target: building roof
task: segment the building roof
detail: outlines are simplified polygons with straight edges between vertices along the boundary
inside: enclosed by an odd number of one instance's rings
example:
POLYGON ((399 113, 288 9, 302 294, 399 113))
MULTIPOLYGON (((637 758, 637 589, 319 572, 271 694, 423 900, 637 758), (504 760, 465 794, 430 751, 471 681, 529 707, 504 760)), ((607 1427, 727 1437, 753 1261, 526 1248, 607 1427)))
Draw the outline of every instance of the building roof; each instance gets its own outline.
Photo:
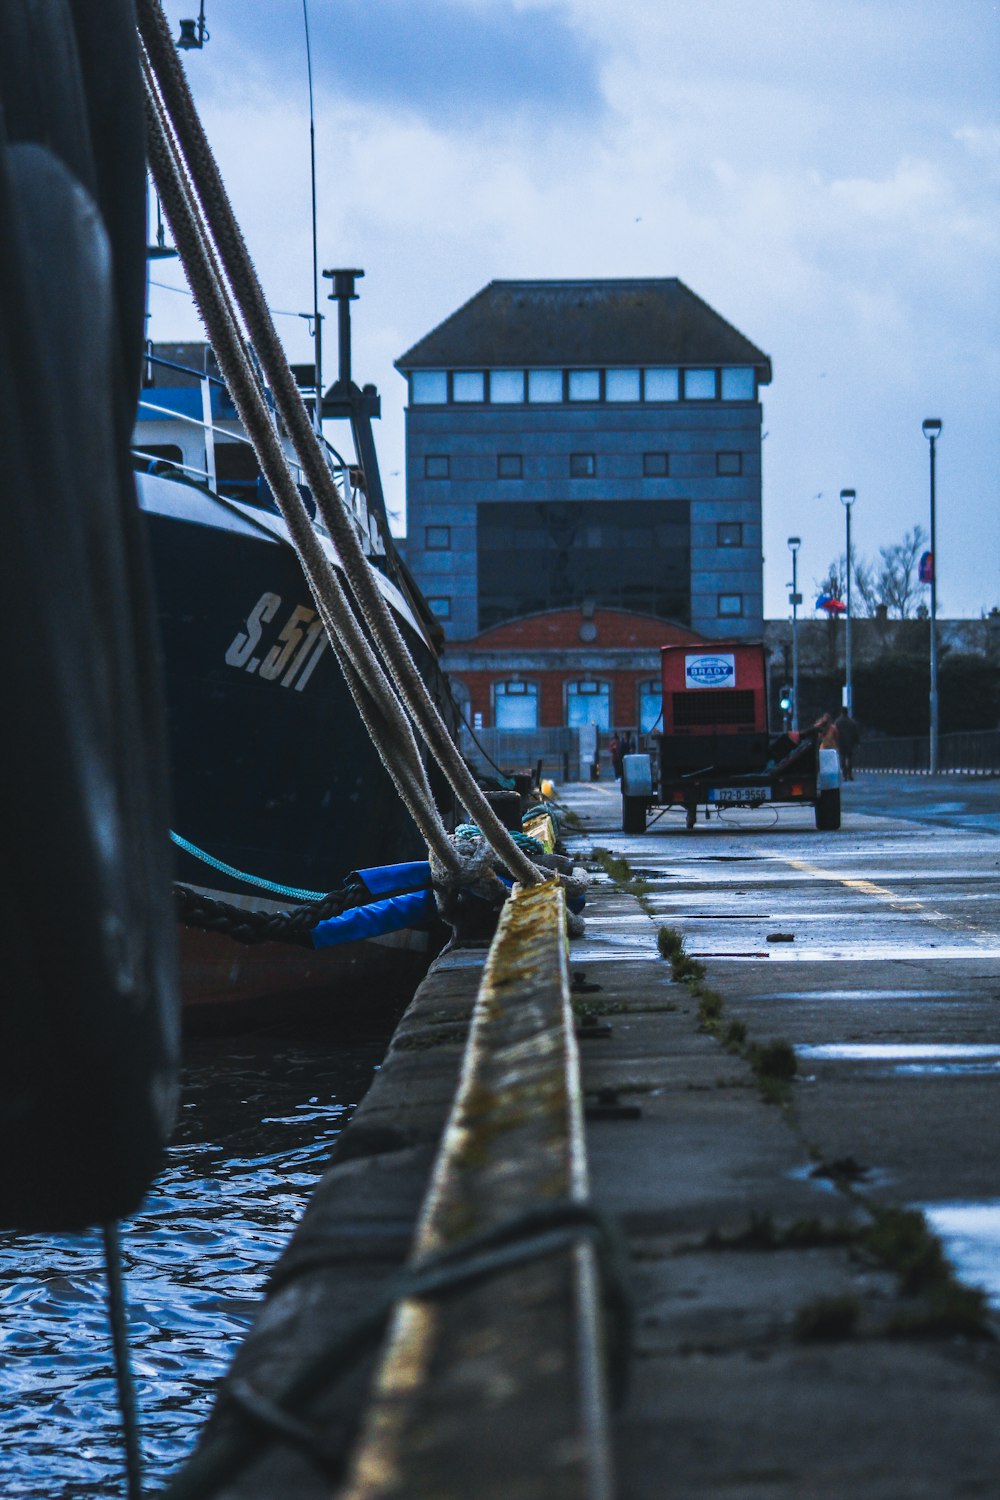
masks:
POLYGON ((763 384, 771 381, 771 359, 677 278, 552 281, 492 281, 394 362, 399 370, 525 367, 691 366, 754 365, 763 384))

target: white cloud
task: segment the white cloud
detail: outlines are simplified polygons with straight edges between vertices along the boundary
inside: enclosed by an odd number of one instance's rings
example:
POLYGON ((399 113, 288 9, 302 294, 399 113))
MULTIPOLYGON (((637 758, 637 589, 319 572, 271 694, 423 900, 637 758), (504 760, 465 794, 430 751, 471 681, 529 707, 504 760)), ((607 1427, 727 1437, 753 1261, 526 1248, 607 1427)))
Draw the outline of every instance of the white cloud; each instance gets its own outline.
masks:
MULTIPOLYGON (((383 393, 382 462, 388 476, 402 469, 402 386, 391 361, 491 278, 526 276, 678 275, 774 357, 775 382, 765 395, 765 502, 768 609, 783 613, 787 531, 803 535, 802 570, 818 574, 841 543, 839 509, 803 499, 857 484, 859 545, 873 552, 925 517, 926 451, 919 421, 932 410, 946 421, 939 453, 942 597, 947 608, 975 611, 1000 599, 997 207, 993 170, 1000 162, 1000 130, 991 124, 990 17, 966 0, 912 0, 904 28, 892 0, 717 0, 711 5, 518 0, 528 39, 535 11, 555 9, 599 49, 603 108, 586 117, 499 110, 476 123, 336 92, 316 57, 321 264, 366 267, 355 317, 354 358, 358 379, 375 379, 383 393)), ((271 75, 266 56, 229 60, 215 34, 209 50, 188 62, 206 97, 205 118, 271 301, 294 312, 311 306, 306 90, 271 75)), ((181 299, 163 292, 154 303, 154 337, 170 337, 183 323, 181 299)), ((310 357, 305 326, 287 318, 280 325, 297 360, 310 357)), ((390 504, 401 504, 401 479, 389 479, 390 504)), ((325 346, 328 372, 336 359, 331 331, 325 346)), ((469 1, 488 20, 492 0, 469 1)))

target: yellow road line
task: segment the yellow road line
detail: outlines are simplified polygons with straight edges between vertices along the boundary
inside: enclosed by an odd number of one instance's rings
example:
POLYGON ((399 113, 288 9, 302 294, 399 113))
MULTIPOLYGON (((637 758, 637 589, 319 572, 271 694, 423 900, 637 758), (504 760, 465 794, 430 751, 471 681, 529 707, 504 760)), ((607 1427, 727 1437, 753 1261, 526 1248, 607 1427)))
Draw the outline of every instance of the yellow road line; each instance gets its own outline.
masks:
POLYGON ((932 924, 948 929, 985 935, 995 942, 997 934, 995 930, 977 923, 966 922, 950 917, 915 900, 903 898, 890 888, 864 879, 848 877, 814 865, 807 861, 776 855, 771 857, 791 867, 820 879, 836 883, 885 903, 892 909, 903 912, 920 913, 932 924))

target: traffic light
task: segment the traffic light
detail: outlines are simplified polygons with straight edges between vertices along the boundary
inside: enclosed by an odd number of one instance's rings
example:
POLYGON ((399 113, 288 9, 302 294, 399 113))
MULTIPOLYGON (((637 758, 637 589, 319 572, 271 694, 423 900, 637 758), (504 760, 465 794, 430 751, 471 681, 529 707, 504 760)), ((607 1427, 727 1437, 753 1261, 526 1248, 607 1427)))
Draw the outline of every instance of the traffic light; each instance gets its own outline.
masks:
POLYGON ((781 687, 779 697, 779 705, 783 713, 787 714, 791 712, 793 699, 792 689, 790 685, 786 684, 781 687))

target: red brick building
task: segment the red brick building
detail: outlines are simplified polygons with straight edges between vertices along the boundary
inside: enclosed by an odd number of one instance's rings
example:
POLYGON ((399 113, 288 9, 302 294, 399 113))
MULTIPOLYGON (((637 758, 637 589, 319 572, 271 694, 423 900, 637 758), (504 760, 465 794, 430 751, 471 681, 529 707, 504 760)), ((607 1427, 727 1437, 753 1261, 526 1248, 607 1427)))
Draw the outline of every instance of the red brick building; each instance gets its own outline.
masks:
POLYGON ((648 731, 660 716, 660 646, 671 644, 704 645, 704 638, 689 629, 649 615, 585 605, 581 608, 540 612, 504 622, 467 641, 448 643, 444 664, 471 724, 480 728, 536 729, 593 724, 604 730, 648 731))

